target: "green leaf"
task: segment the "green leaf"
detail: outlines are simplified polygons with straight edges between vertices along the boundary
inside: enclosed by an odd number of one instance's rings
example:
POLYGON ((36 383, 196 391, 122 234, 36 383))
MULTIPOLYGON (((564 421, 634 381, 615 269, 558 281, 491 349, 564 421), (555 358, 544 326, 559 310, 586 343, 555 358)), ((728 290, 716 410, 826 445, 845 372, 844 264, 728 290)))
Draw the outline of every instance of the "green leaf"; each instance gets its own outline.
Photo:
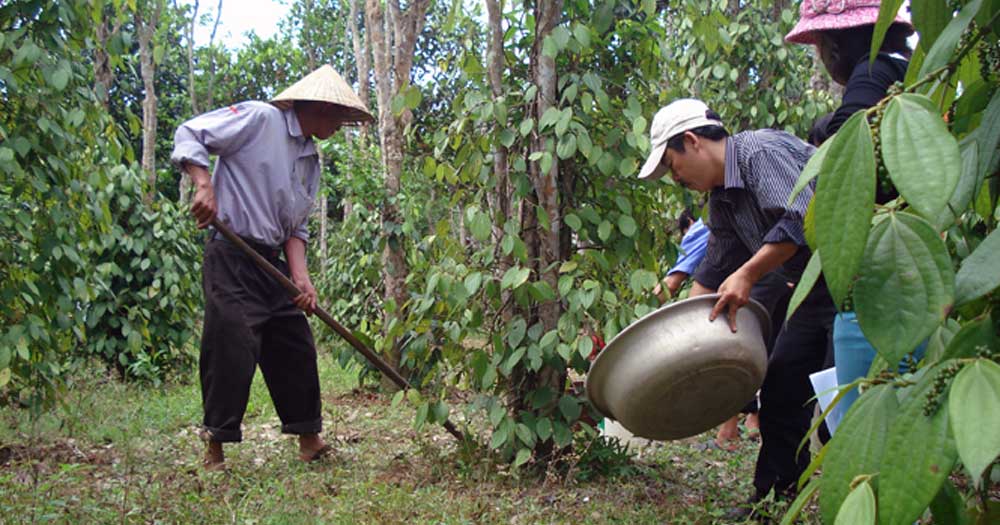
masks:
POLYGON ((509 148, 514 142, 516 138, 515 134, 509 129, 503 129, 500 133, 499 138, 502 145, 509 148))
POLYGON ((519 126, 519 131, 522 136, 526 136, 531 133, 534 126, 534 118, 525 118, 519 126))
POLYGON ((493 404, 493 405, 489 412, 489 419, 493 427, 497 427, 503 419, 506 414, 506 411, 501 403, 498 402, 493 404))
POLYGON ((577 147, 577 140, 574 134, 563 134, 560 138, 556 148, 557 156, 561 159, 567 159, 571 157, 576 153, 577 147))
POLYGON ((640 296, 644 293, 653 289, 657 283, 657 276, 652 272, 644 269, 635 270, 631 275, 630 280, 630 287, 635 294, 640 296))
POLYGON ((527 448, 520 448, 517 453, 513 465, 515 468, 520 466, 527 462, 531 457, 531 450, 527 448))
POLYGON ((988 359, 979 359, 965 367, 956 375, 948 397, 948 410, 951 421, 951 427, 962 462, 972 475, 977 485, 986 469, 1000 453, 1000 365, 988 359))
POLYGON ((996 335, 993 330, 993 322, 991 314, 987 313, 979 318, 973 320, 962 327, 949 342, 939 359, 947 359, 970 358, 976 356, 980 347, 992 348, 996 343, 996 335))
MULTIPOLYGON (((979 168, 977 174, 977 180, 982 181, 986 175, 996 169, 1000 153, 998 146, 1000 146, 1000 90, 995 90, 987 108, 983 111, 980 125, 970 136, 975 135, 974 139, 978 145, 979 168), (986 152, 993 152, 992 155, 986 152)), ((975 187, 976 191, 981 186, 981 182, 975 187)))
POLYGON ((904 94, 892 99, 885 112, 881 126, 882 156, 892 182, 910 205, 926 219, 935 220, 945 208, 962 174, 962 161, 956 141, 938 115, 927 110, 926 105, 931 101, 922 95, 904 94))
POLYGON ((956 223, 974 197, 976 189, 982 185, 982 181, 979 176, 978 144, 974 141, 964 142, 960 146, 962 161, 961 175, 956 188, 945 207, 934 223, 939 231, 947 230, 948 226, 956 223))
POLYGON ((820 509, 824 523, 833 523, 837 513, 850 490, 850 485, 856 476, 878 472, 890 426, 897 412, 898 404, 896 393, 892 386, 883 384, 872 387, 854 403, 838 427, 833 439, 828 443, 829 450, 823 463, 823 471, 820 483, 820 509))
POLYGON ((568 226, 575 231, 579 231, 582 226, 582 222, 580 218, 576 215, 572 213, 568 213, 564 218, 564 223, 568 226))
POLYGON ((53 72, 50 78, 50 85, 58 91, 62 91, 67 85, 71 75, 71 66, 67 61, 62 60, 53 72))
POLYGON ((955 525, 972 525, 972 520, 966 508, 965 500, 955 487, 950 480, 946 480, 944 485, 930 505, 930 509, 935 523, 955 525))
POLYGON ((871 486, 868 481, 864 481, 852 490, 845 499, 838 512, 834 525, 873 525, 876 523, 875 518, 875 497, 871 486))
POLYGON ((590 28, 583 24, 578 23, 574 25, 573 34, 575 39, 579 42, 582 47, 586 48, 590 46, 590 28))
POLYGON ((491 438, 490 447, 492 449, 498 449, 506 443, 508 439, 508 431, 506 426, 502 426, 495 428, 491 438))
POLYGON ((420 90, 417 86, 411 85, 407 90, 405 94, 405 103, 406 107, 412 110, 417 108, 422 100, 422 94, 420 90))
POLYGON ((417 409, 415 414, 414 425, 418 429, 424 425, 427 420, 429 413, 429 403, 422 403, 417 409))
POLYGON ((407 390, 399 390, 392 398, 390 406, 395 409, 401 402, 405 396, 407 390))
POLYGON ((9 383, 11 376, 11 368, 3 368, 0 372, 0 388, 4 387, 9 383))
POLYGON ((806 297, 813 288, 819 277, 822 271, 822 264, 819 255, 819 251, 812 252, 812 254, 797 284, 787 307, 786 316, 786 320, 790 319, 806 297))
POLYGON ((447 404, 443 401, 437 401, 432 407, 433 420, 437 422, 442 423, 447 420, 449 413, 449 408, 447 404))
MULTIPOLYGON (((855 288, 854 299, 858 320, 863 333, 887 362, 896 363, 915 348, 943 322, 951 308, 954 292, 954 275, 949 254, 943 242, 931 225, 919 217, 905 213, 894 213, 874 226, 865 252, 863 268, 855 288)), ((824 260, 824 272, 829 263, 824 260)))
POLYGON ((549 107, 539 120, 539 129, 544 130, 558 122, 562 115, 561 111, 555 107, 549 107))
POLYGON ((925 360, 929 363, 935 363, 941 360, 941 356, 945 355, 945 350, 961 328, 957 321, 953 319, 947 319, 931 336, 928 342, 925 353, 925 360))
POLYGON ((792 205, 801 191, 814 179, 819 175, 827 152, 833 144, 833 140, 827 140, 819 147, 807 163, 796 182, 786 202, 788 206, 792 205))
POLYGON ((817 249, 824 254, 824 277, 836 305, 843 304, 861 262, 873 212, 875 193, 875 165, 873 144, 869 128, 863 113, 859 112, 850 118, 830 141, 833 143, 823 161, 815 195, 815 222, 817 249))
POLYGON ((510 325, 507 340, 510 347, 515 348, 523 341, 526 333, 526 328, 527 328, 525 320, 519 317, 512 321, 510 325))
POLYGON ((581 412, 581 408, 577 400, 573 397, 569 395, 564 395, 559 401, 558 406, 560 411, 566 420, 571 423, 577 420, 581 412))
POLYGON ((923 415, 928 394, 935 388, 934 379, 945 364, 940 364, 926 370, 916 385, 909 389, 890 428, 884 456, 881 464, 878 506, 879 524, 884 525, 910 525, 919 519, 950 474, 957 458, 954 439, 949 431, 948 410, 936 410, 931 417, 923 415))
POLYGON ((475 239, 481 242, 484 242, 489 239, 492 230, 492 226, 488 215, 477 210, 473 215, 472 219, 469 226, 470 231, 475 239))
POLYGON ((470 296, 475 294, 478 290, 482 282, 483 278, 483 274, 478 272, 467 275, 464 281, 464 286, 467 292, 470 296))
POLYGON ((510 288, 514 290, 526 282, 530 275, 530 268, 512 267, 506 271, 501 280, 501 289, 505 289, 510 288))
POLYGON ((545 417, 537 419, 535 431, 539 440, 546 441, 552 434, 553 428, 552 423, 549 418, 545 417))
POLYGON ((952 18, 952 10, 947 0, 922 0, 911 3, 912 21, 920 36, 919 45, 925 49, 930 49, 933 44, 952 18))
POLYGON ((970 302, 987 294, 1000 287, 1000 234, 1000 228, 992 232, 962 263, 955 280, 955 302, 956 306, 970 302))
POLYGON ((599 224, 598 229, 598 236, 601 241, 606 241, 610 236, 612 229, 611 223, 605 220, 599 224))
POLYGON ((635 220, 631 216, 623 214, 619 216, 618 221, 618 227, 621 232, 627 237, 632 237, 636 234, 637 226, 635 220))
POLYGON ((578 352, 581 357, 585 359, 590 355, 593 349, 593 341, 589 338, 591 337, 583 336, 578 339, 578 352))
POLYGON ((553 422, 553 437, 556 447, 561 448, 569 445, 572 441, 572 432, 568 426, 561 422, 553 422))
POLYGON ((921 65, 917 78, 923 78, 928 74, 944 66, 950 61, 963 33, 981 6, 982 0, 973 0, 964 6, 958 14, 951 20, 940 34, 928 52, 921 65))
POLYGON ((518 437, 521 441, 523 443, 529 447, 533 447, 535 443, 535 438, 534 431, 525 424, 523 423, 518 423, 515 427, 515 432, 518 437))
POLYGON ((888 0, 881 3, 879 14, 873 32, 870 50, 870 64, 873 64, 878 53, 881 48, 887 30, 894 20, 904 0, 888 0))

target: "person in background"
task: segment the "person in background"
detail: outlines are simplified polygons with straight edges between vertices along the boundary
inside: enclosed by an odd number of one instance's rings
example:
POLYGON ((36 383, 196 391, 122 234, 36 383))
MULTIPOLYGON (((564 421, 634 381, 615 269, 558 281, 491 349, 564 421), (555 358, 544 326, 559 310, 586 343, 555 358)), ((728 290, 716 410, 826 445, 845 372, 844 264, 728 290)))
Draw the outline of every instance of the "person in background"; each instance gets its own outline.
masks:
MULTIPOLYGON (((912 53, 906 39, 914 32, 911 23, 898 15, 888 29, 878 54, 870 65, 870 49, 880 7, 879 0, 845 0, 841 2, 829 2, 822 0, 804 0, 800 8, 800 20, 784 39, 790 43, 814 45, 827 71, 833 80, 845 88, 840 106, 825 120, 819 120, 810 134, 811 141, 817 146, 836 133, 852 114, 874 106, 885 97, 890 86, 903 81, 912 53)), ((862 333, 852 306, 852 301, 849 297, 845 304, 839 305, 833 328, 833 355, 838 384, 845 385, 867 374, 876 354, 875 350, 862 333)), ((842 417, 859 396, 855 388, 845 394, 833 412, 835 418, 842 417)), ((883 204, 899 196, 891 186, 880 183, 876 189, 876 203, 883 204)), ((922 347, 916 351, 920 355, 922 347)))
POLYGON ((694 272, 704 256, 708 241, 709 231, 700 218, 696 219, 691 210, 685 209, 678 219, 678 228, 682 237, 678 259, 668 272, 666 277, 652 290, 662 305, 671 298, 676 296, 679 289, 687 279, 694 272))
POLYGON ((300 460, 317 460, 332 450, 320 436, 322 425, 320 391, 314 340, 304 313, 314 310, 317 296, 306 265, 307 222, 319 183, 320 169, 315 141, 327 139, 343 125, 374 119, 357 96, 334 69, 326 64, 267 102, 242 102, 195 117, 177 128, 171 161, 193 179, 195 192, 191 209, 199 228, 206 228, 218 219, 293 281, 302 293, 294 299, 234 243, 212 230, 204 247, 203 280, 205 311, 199 363, 204 414, 202 438, 207 444, 203 466, 214 471, 224 466, 223 443, 242 441, 241 427, 255 370, 259 365, 282 425, 282 433, 298 435, 300 460), (213 176, 208 171, 210 154, 218 157, 213 176))

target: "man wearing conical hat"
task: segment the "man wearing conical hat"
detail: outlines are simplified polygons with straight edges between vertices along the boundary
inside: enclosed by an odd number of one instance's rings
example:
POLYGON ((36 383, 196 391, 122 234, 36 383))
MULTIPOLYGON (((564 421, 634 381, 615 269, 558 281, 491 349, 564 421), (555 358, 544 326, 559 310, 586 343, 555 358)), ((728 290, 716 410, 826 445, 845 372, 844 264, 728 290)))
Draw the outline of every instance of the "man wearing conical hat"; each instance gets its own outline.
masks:
POLYGON ((204 114, 183 123, 176 131, 171 161, 192 177, 196 189, 191 210, 200 228, 206 228, 217 218, 290 278, 303 293, 290 299, 284 289, 235 246, 212 229, 205 246, 203 268, 205 312, 199 364, 204 413, 202 437, 208 444, 204 462, 206 468, 221 468, 224 460, 222 443, 242 441, 241 425, 256 367, 260 367, 282 425, 282 432, 299 436, 300 459, 311 462, 331 451, 319 435, 321 430, 320 393, 314 341, 304 314, 316 307, 316 293, 306 266, 307 221, 319 183, 320 167, 314 139, 325 140, 342 126, 373 119, 364 104, 332 67, 324 65, 268 102, 247 101, 204 114), (213 175, 208 173, 210 155, 218 156, 213 175))

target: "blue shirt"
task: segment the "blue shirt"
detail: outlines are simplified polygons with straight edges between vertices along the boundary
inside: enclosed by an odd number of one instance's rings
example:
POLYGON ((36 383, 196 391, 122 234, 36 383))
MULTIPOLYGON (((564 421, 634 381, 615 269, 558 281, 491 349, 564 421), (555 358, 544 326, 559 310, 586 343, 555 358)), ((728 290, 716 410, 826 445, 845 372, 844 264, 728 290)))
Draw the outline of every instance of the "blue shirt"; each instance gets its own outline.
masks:
POLYGON ((198 116, 182 124, 175 133, 175 143, 171 158, 172 163, 179 166, 184 162, 208 168, 210 154, 219 156, 212 179, 220 221, 228 225, 238 235, 275 248, 281 247, 292 236, 308 241, 307 219, 317 191, 320 175, 318 156, 314 142, 303 135, 300 124, 293 109, 282 110, 268 103, 251 101, 237 104, 198 116))
POLYGON ((705 255, 709 236, 709 231, 700 218, 692 224, 682 238, 680 249, 681 253, 673 267, 668 271, 668 275, 680 272, 690 275, 692 275, 705 255))

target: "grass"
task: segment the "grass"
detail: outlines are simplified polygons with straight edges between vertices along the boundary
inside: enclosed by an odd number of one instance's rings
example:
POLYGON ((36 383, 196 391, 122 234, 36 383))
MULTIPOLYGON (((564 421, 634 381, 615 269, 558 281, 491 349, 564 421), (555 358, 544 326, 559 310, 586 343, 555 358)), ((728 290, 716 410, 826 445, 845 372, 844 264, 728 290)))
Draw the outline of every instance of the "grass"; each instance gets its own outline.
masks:
POLYGON ((0 523, 234 523, 259 524, 342 523, 504 523, 651 523, 696 524, 723 523, 723 513, 748 495, 757 443, 745 439, 736 453, 699 449, 693 445, 711 438, 707 435, 654 447, 632 460, 628 474, 582 481, 558 471, 520 470, 460 452, 451 437, 437 426, 413 430, 413 411, 405 402, 393 409, 388 398, 359 388, 353 374, 323 356, 319 362, 324 401, 324 437, 338 449, 334 459, 307 466, 296 459, 296 439, 280 434, 278 420, 259 374, 255 380, 245 420, 244 443, 227 447, 227 472, 205 472, 199 466, 203 446, 196 437, 201 414, 200 393, 196 383, 153 389, 95 377, 77 378, 58 408, 33 421, 24 410, 0 409, 0 523))

